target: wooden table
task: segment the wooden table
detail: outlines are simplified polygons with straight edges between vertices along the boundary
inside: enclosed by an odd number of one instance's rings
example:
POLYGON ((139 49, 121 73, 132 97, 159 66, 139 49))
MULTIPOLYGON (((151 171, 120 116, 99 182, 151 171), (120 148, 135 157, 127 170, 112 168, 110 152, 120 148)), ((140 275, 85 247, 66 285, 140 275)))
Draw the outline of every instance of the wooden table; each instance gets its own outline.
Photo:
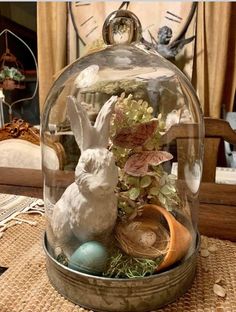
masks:
MULTIPOLYGON (((200 189, 199 223, 199 229, 201 234, 211 237, 216 237, 222 239, 227 239, 231 241, 236 241, 236 185, 219 184, 211 183, 202 183, 200 189)), ((40 198, 43 198, 43 178, 42 171, 29 169, 0 168, 0 192, 4 193, 29 196, 40 198)), ((68 180, 73 182, 74 176, 74 172, 62 173, 58 172, 58 178, 62 186, 66 184, 68 186, 68 180)))

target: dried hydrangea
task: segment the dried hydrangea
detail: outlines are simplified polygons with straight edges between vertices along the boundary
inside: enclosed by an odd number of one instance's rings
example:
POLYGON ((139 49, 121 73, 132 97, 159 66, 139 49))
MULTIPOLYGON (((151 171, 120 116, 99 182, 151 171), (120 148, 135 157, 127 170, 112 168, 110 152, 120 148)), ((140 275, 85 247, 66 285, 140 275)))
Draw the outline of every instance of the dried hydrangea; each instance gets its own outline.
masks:
POLYGON ((160 205, 170 210, 180 206, 181 202, 175 186, 176 177, 165 172, 160 164, 163 162, 168 161, 173 157, 170 153, 164 151, 160 151, 159 143, 160 133, 159 124, 157 119, 153 118, 153 110, 145 100, 135 100, 131 94, 127 96, 123 93, 119 99, 116 106, 115 115, 112 121, 111 130, 111 136, 113 143, 112 149, 117 161, 117 165, 121 168, 119 178, 118 188, 119 198, 118 205, 123 218, 123 213, 128 214, 134 214, 135 207, 147 203, 151 203, 160 205))

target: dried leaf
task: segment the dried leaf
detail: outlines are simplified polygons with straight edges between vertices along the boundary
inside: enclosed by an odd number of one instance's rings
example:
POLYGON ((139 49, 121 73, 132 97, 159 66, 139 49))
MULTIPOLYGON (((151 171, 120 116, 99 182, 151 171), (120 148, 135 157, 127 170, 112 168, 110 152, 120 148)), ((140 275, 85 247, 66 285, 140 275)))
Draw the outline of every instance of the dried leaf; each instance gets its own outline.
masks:
POLYGON ((125 117, 125 115, 123 111, 124 110, 119 109, 121 108, 115 107, 115 121, 118 125, 120 122, 120 124, 124 121, 125 117))
POLYGON ((214 292, 217 296, 224 297, 226 296, 226 290, 221 286, 217 284, 214 284, 213 289, 214 292))
POLYGON ((152 120, 150 121, 145 123, 141 123, 133 126, 131 127, 122 128, 113 138, 113 144, 124 148, 131 148, 129 149, 139 146, 143 146, 147 141, 147 140, 151 138, 155 132, 157 128, 158 122, 157 120, 152 120))
POLYGON ((216 279, 215 282, 217 284, 219 284, 222 280, 222 278, 220 277, 216 279))
POLYGON ((216 252, 218 249, 216 245, 215 244, 210 246, 209 245, 208 250, 211 252, 216 252))
POLYGON ((208 242, 206 238, 207 237, 201 236, 201 237, 201 248, 204 249, 208 249, 208 242))
POLYGON ((207 257, 211 254, 210 253, 207 249, 202 249, 200 252, 201 256, 203 257, 207 257))
POLYGON ((173 158, 173 156, 169 153, 165 151, 144 151, 144 152, 133 154, 127 161, 124 167, 124 171, 128 174, 134 176, 143 176, 147 175, 148 171, 148 166, 151 165, 156 166, 173 158))

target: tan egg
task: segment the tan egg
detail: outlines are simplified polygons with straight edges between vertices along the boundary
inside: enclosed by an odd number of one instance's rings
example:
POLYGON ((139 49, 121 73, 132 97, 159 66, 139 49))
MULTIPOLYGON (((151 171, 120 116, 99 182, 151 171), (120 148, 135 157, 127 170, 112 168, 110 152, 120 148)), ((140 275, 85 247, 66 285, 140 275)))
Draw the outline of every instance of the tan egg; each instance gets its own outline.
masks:
POLYGON ((145 247, 149 247, 153 246, 156 241, 157 237, 156 233, 152 230, 147 228, 143 228, 143 226, 142 222, 132 221, 127 226, 128 235, 130 239, 140 245, 145 247))
POLYGON ((156 241, 157 237, 156 233, 154 231, 150 230, 145 230, 147 231, 141 231, 137 233, 137 240, 139 244, 145 247, 149 247, 153 246, 156 241))

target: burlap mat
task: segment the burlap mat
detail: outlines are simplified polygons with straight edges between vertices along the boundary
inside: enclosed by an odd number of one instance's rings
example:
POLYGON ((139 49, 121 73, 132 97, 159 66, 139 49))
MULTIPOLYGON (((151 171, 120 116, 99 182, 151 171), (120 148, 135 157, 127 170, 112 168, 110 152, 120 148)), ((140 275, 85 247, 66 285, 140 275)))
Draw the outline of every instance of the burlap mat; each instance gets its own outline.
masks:
MULTIPOLYGON (((76 312, 88 311, 71 303, 65 299, 53 289, 49 282, 46 274, 44 253, 42 247, 42 240, 44 224, 44 220, 42 217, 31 216, 28 217, 38 221, 38 225, 34 227, 26 224, 18 225, 8 230, 0 241, 0 265, 10 266, 8 270, 0 276, 0 312, 76 312)), ((236 245, 230 242, 203 237, 203 242, 205 247, 216 246, 217 250, 211 251, 209 256, 205 257, 199 255, 196 278, 191 289, 182 297, 174 303, 160 310, 164 312, 187 312, 192 311, 203 312, 236 312, 236 245), (221 278, 220 282, 227 292, 225 298, 218 297, 213 291, 213 284, 221 278)))

